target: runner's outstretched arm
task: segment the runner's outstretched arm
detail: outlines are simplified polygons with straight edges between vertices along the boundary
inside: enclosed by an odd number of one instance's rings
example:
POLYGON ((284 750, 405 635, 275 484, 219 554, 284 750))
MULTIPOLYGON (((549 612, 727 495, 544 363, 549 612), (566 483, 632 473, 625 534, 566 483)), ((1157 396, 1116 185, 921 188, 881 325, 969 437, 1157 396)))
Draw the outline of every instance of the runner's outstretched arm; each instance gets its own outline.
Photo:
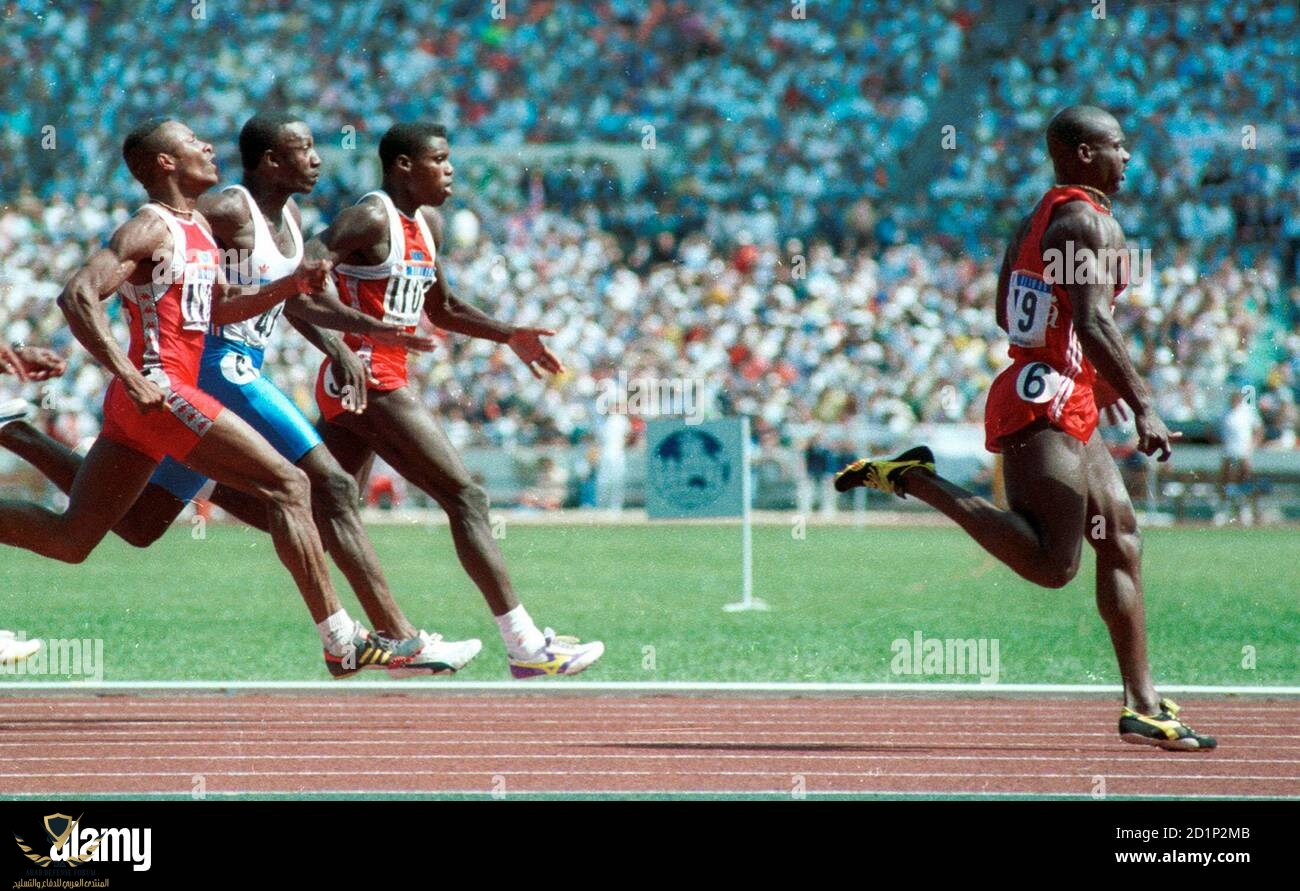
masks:
POLYGON ((428 208, 420 208, 429 226, 437 248, 437 256, 435 260, 436 279, 425 305, 427 315, 434 324, 446 330, 500 343, 507 343, 516 331, 515 327, 494 319, 472 305, 458 299, 451 291, 442 266, 443 224, 441 215, 428 208))
POLYGON ((299 294, 285 303, 285 313, 300 333, 327 355, 332 355, 305 331, 303 325, 362 335, 379 344, 401 347, 411 351, 428 352, 434 348, 435 340, 430 336, 408 331, 385 323, 345 304, 339 299, 332 283, 328 282, 320 292, 312 294, 299 294))
MULTIPOLYGON (((526 365, 536 378, 543 377, 539 370, 555 374, 564 372, 563 362, 540 340, 544 336, 553 336, 556 332, 552 329, 513 326, 494 319, 475 307, 458 299, 451 291, 441 263, 441 249, 435 261, 436 278, 425 304, 425 311, 431 322, 440 328, 469 336, 507 344, 526 365)), ((443 242, 443 226, 440 214, 421 208, 439 249, 443 242)))
POLYGON ((305 260, 294 273, 266 285, 237 286, 228 284, 219 268, 212 300, 211 319, 214 324, 225 325, 255 317, 299 294, 313 292, 321 288, 331 268, 327 260, 305 260))

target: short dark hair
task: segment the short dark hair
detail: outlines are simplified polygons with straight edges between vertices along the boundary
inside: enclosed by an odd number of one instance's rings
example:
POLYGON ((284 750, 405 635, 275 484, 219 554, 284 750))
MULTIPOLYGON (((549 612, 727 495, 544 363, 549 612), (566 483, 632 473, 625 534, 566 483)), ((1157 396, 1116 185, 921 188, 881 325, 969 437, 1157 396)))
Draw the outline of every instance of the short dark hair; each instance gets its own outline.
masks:
POLYGON ((1061 110, 1050 120, 1046 130, 1046 140, 1050 153, 1059 149, 1071 152, 1079 144, 1094 140, 1116 120, 1109 112, 1095 106, 1075 105, 1061 110))
POLYGON ((140 122, 129 131, 124 140, 122 149, 123 157, 130 171, 139 178, 140 167, 148 156, 160 151, 163 147, 157 133, 162 126, 175 119, 167 116, 154 116, 140 122))
POLYGON ((382 169, 387 171, 399 155, 413 157, 431 138, 447 138, 447 130, 444 125, 428 122, 399 123, 389 128, 380 140, 379 153, 382 169))
POLYGON ((239 150, 243 168, 250 171, 256 169, 266 151, 273 148, 280 130, 285 126, 303 121, 301 117, 282 111, 258 112, 244 124, 239 135, 239 150))

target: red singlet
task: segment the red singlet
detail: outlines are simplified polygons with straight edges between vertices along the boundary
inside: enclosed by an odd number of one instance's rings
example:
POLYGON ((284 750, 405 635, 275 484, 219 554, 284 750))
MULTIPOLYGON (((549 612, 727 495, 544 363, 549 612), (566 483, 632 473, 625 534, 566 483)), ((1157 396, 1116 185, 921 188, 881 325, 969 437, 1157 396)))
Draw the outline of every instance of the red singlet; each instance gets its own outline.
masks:
POLYGON ((166 392, 166 409, 142 414, 128 395, 119 377, 112 380, 105 397, 102 435, 159 462, 165 455, 182 460, 210 428, 222 409, 221 403, 197 388, 199 363, 210 318, 212 290, 217 278, 218 249, 208 232, 192 220, 183 220, 151 202, 143 208, 157 214, 167 224, 173 243, 171 259, 152 270, 152 281, 146 285, 123 284, 119 290, 130 324, 129 357, 134 365, 166 392))
MULTIPOLYGON (((336 271, 339 292, 343 300, 361 312, 390 324, 414 331, 423 312, 425 296, 436 279, 434 240, 421 214, 411 218, 400 212, 385 192, 375 191, 363 196, 362 201, 376 195, 386 208, 389 228, 389 254, 382 263, 374 265, 339 264, 336 271)), ((347 333, 344 341, 366 365, 373 379, 379 381, 369 389, 384 391, 397 389, 408 384, 406 348, 375 344, 363 335, 347 333)), ((316 386, 317 403, 325 419, 332 420, 344 411, 344 395, 335 380, 327 358, 321 363, 316 386)))
MULTIPOLYGON (((1110 213, 1085 190, 1072 186, 1059 186, 1049 190, 1039 202, 1012 265, 1006 294, 1000 295, 998 322, 1010 334, 1012 365, 1001 372, 991 386, 985 411, 986 447, 990 452, 1001 452, 1000 439, 1042 419, 1086 444, 1097 426, 1098 412, 1093 393, 1096 369, 1084 356, 1073 323, 1072 307, 1063 283, 1048 281, 1049 261, 1043 257, 1041 241, 1056 208, 1071 201, 1084 200, 1100 213, 1110 213)), ((1077 260, 1067 250, 1053 265, 1062 270, 1074 270, 1077 260)), ((1117 296, 1124 290, 1127 273, 1125 269, 1115 291, 1117 296)))

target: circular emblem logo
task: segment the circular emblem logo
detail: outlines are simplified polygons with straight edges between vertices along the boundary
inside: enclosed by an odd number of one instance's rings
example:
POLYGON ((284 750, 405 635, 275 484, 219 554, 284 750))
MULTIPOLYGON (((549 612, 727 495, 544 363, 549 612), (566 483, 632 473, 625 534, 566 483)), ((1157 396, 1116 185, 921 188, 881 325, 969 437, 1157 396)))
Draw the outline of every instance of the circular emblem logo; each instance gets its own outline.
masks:
POLYGON ((344 394, 344 389, 337 381, 335 375, 335 365, 328 361, 322 375, 323 389, 327 396, 336 399, 340 399, 344 394))
POLYGON ((706 507, 719 499, 726 490, 732 476, 733 469, 721 441, 710 433, 696 430, 678 430, 661 441, 654 450, 653 459, 659 464, 656 485, 658 493, 667 501, 679 508, 690 510, 706 507))
POLYGON ((160 367, 156 366, 146 369, 143 373, 146 378, 161 389, 167 392, 171 391, 170 379, 166 372, 160 367))
POLYGON ((1061 387, 1064 379, 1062 375, 1046 363, 1034 362, 1025 366, 1017 377, 1016 384, 1016 391, 1023 400, 1034 403, 1045 403, 1054 399, 1061 387))
POLYGON ((220 365, 222 373, 226 380, 235 385, 243 385, 249 383, 258 377, 259 372, 247 355, 239 352, 231 351, 222 356, 220 365))

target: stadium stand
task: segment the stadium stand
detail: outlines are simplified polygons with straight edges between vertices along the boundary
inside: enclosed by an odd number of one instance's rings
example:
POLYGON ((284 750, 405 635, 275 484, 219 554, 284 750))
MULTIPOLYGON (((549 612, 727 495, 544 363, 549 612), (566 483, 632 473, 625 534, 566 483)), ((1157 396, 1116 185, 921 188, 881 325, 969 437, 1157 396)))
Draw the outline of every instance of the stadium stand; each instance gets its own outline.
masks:
MULTIPOLYGON (((700 8, 680 2, 529 3, 521 13, 495 21, 482 3, 207 4, 205 19, 133 0, 69 11, 35 0, 6 3, 0 43, 6 123, 0 144, 0 307, 9 340, 41 340, 71 355, 70 373, 45 393, 45 423, 69 443, 96 432, 105 375, 73 342, 53 301, 72 267, 140 202, 117 152, 121 135, 135 119, 166 109, 215 142, 226 179, 238 177, 234 140, 242 120, 259 107, 286 106, 301 112, 329 151, 372 155, 377 135, 394 120, 431 117, 451 127, 453 152, 484 144, 520 152, 460 166, 464 189, 449 212, 449 270, 461 295, 512 321, 558 328, 553 344, 571 372, 555 382, 532 381, 488 343, 455 338, 415 363, 414 376, 459 445, 499 449, 566 446, 578 457, 600 439, 599 395, 613 378, 691 381, 706 411, 750 413, 763 449, 837 453, 903 440, 917 424, 972 422, 982 417, 982 395, 1005 357, 1005 340, 992 319, 993 288, 1002 245, 1016 218, 1051 180, 1038 136, 1053 109, 1073 101, 1108 106, 1126 126, 1135 159, 1116 212, 1133 245, 1151 250, 1153 276, 1129 290, 1118 316, 1164 417, 1188 431, 1212 430, 1232 388, 1251 387, 1267 426, 1267 449, 1295 449, 1299 363, 1300 118, 1292 58, 1300 17, 1288 3, 1126 4, 1126 14, 1097 22, 1086 5, 956 1, 920 6, 861 1, 820 6, 801 21, 758 1, 700 8), (643 147, 645 164, 630 184, 594 146, 613 142, 643 147), (533 167, 529 146, 569 146, 533 167), (1056 73, 1065 65, 1087 92, 1065 91, 1056 73), (956 149, 940 147, 941 126, 956 126, 956 149), (1106 57, 1084 51, 1099 40, 1116 50, 1106 57), (197 54, 206 64, 183 70, 181 54, 197 54), (157 39, 135 39, 146 16, 157 39)), ((374 183, 366 165, 333 163, 305 207, 309 231, 374 183)), ((316 363, 309 346, 283 325, 270 354, 269 374, 306 407, 316 363)))

